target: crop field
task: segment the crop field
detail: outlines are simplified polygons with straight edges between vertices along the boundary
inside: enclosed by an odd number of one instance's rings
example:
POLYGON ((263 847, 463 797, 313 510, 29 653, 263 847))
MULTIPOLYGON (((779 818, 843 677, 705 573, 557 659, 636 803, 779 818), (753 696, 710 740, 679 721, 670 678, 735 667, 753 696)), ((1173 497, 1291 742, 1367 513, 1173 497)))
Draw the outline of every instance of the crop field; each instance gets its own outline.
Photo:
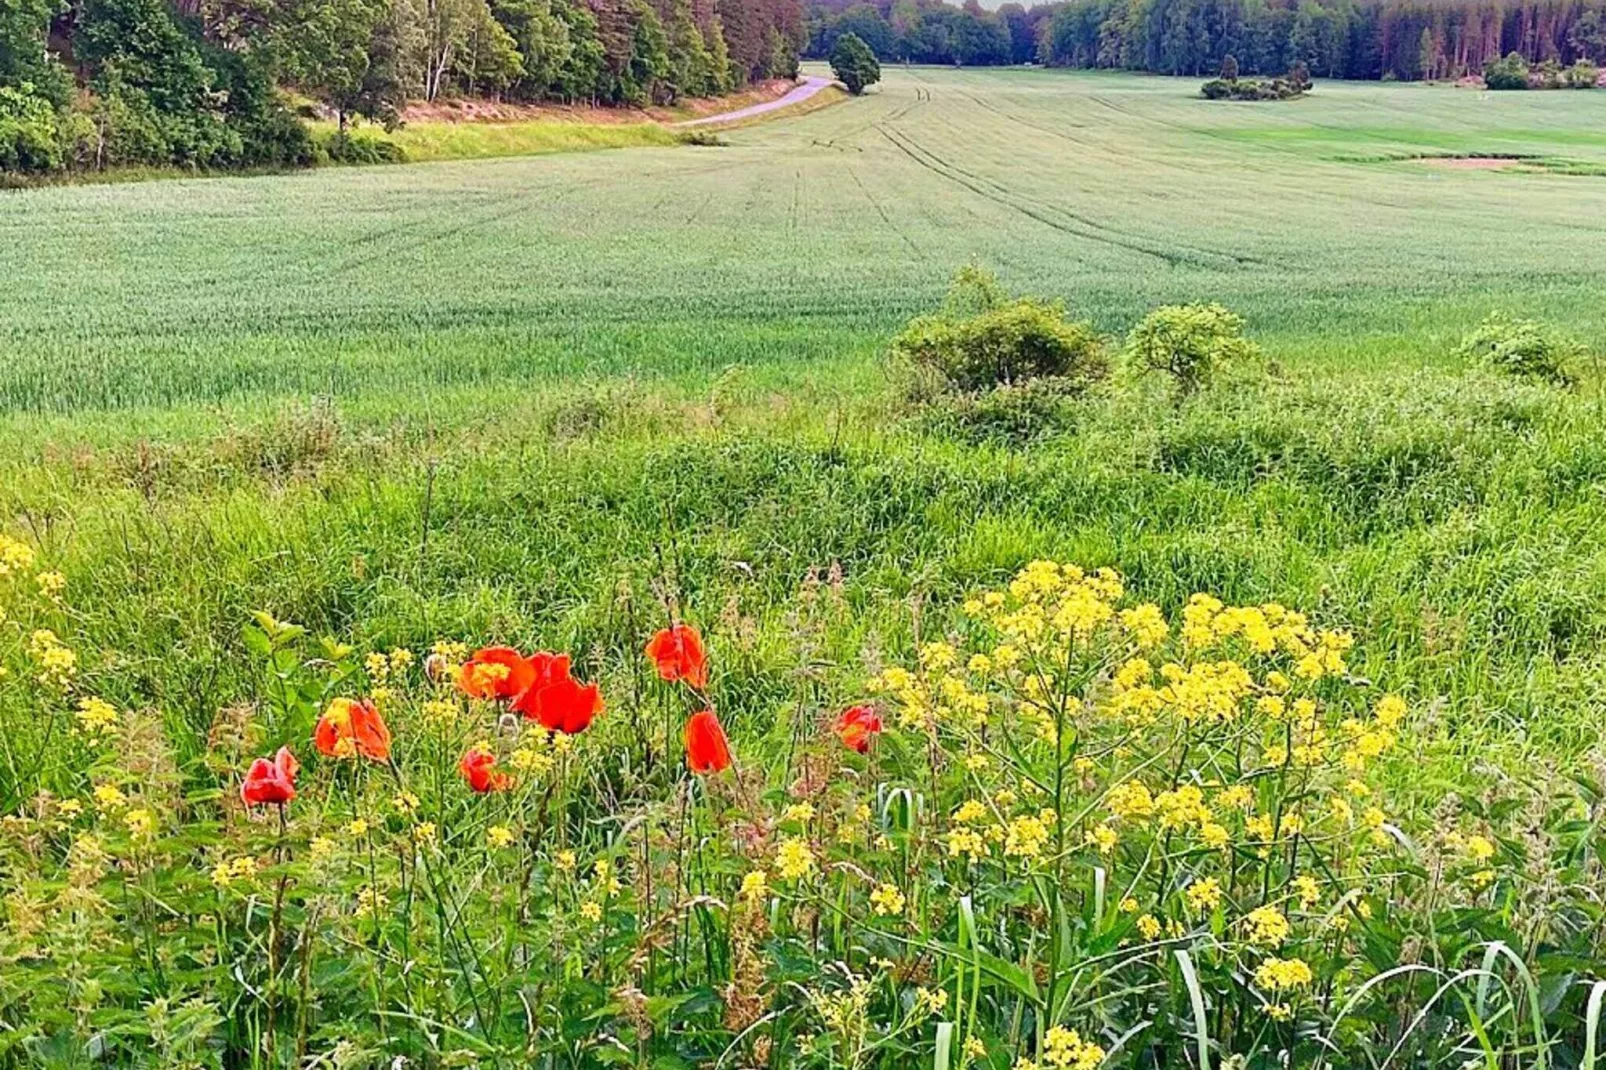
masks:
POLYGON ((726 132, 721 146, 677 145, 0 193, 0 1042, 0 1067, 177 1066, 910 1067, 1596 1065, 1606 891, 1606 384, 1592 354, 1606 346, 1606 94, 1322 82, 1307 99, 1263 104, 1204 102, 1192 81, 1111 73, 891 68, 867 96, 726 132), (972 263, 1013 291, 1059 301, 1107 337, 1113 377, 1029 428, 944 415, 913 398, 887 346, 972 263), (1216 301, 1242 316, 1260 355, 1185 400, 1124 365, 1120 341, 1154 307, 1216 301), (1500 375, 1457 347, 1493 311, 1541 321, 1584 342, 1568 387, 1500 375), (523 711, 504 681, 540 669, 469 657, 484 644, 566 652, 607 701, 597 718, 569 685, 523 711), (241 792, 242 772, 286 744, 301 761, 295 801, 241 792), (1163 716, 1140 719, 1135 653, 1189 674, 1163 716), (709 674, 642 649, 672 619, 700 628, 709 674), (735 761, 722 762, 687 714, 715 709, 735 761), (359 707, 331 701, 375 696, 389 727, 379 748, 359 707), (849 708, 874 706, 879 721, 864 752, 849 708), (1051 607, 1046 637, 1021 621, 1051 607))

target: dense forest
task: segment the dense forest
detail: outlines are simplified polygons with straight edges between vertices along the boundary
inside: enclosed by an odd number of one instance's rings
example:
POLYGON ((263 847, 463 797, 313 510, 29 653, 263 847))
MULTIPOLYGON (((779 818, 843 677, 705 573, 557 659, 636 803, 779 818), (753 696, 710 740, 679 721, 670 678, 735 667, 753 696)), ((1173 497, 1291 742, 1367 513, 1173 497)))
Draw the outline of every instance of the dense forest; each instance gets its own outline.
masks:
POLYGON ((981 65, 1032 62, 1061 66, 1115 68, 1194 76, 1216 72, 1229 54, 1245 74, 1280 74, 1301 61, 1318 77, 1362 79, 1439 79, 1479 73, 1487 62, 1516 51, 1530 62, 1606 61, 1606 0, 1137 0, 1073 0, 1027 8, 1011 2, 989 13, 970 0, 959 8, 934 0, 887 0, 846 4, 826 0, 810 7, 808 56, 824 56, 841 33, 851 31, 869 44, 881 61, 981 65))
POLYGON ((727 92, 756 79, 793 75, 804 39, 802 0, 0 0, 0 171, 33 172, 143 164, 214 168, 304 165, 321 153, 340 153, 344 137, 316 145, 286 89, 328 110, 343 132, 351 115, 392 124, 406 100, 462 94, 516 99, 639 105, 727 92))

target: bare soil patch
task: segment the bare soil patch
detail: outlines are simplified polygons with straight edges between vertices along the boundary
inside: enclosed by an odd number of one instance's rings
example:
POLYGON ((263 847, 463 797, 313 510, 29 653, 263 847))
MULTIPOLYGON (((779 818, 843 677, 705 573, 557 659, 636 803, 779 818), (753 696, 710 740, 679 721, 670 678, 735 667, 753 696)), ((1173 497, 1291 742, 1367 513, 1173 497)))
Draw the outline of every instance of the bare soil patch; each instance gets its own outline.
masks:
POLYGON ((1528 161, 1512 158, 1480 157, 1426 157, 1419 160, 1423 165, 1452 170, 1501 170, 1523 168, 1528 161))

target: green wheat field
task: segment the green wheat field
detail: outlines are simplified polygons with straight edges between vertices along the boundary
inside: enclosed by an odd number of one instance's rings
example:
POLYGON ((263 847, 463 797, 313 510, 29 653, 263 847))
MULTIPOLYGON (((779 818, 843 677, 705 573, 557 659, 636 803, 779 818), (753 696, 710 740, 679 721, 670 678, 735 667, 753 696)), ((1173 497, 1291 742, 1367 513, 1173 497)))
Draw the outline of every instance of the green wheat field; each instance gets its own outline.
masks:
MULTIPOLYGON (((1445 86, 1321 82, 1307 99, 1224 105, 1198 99, 1195 81, 1099 72, 889 69, 866 97, 725 132, 722 146, 650 146, 274 175, 41 188, 0 193, 0 531, 66 580, 58 604, 19 571, 0 599, 0 812, 41 821, 40 797, 88 799, 109 777, 169 831, 141 849, 142 818, 93 817, 123 893, 103 892, 116 925, 58 932, 42 960, 30 934, 75 834, 15 832, 0 872, 0 1065, 1083 1066, 1095 1037, 1109 1065, 1584 1066, 1600 1016, 1586 983, 1601 975, 1600 898, 1583 890, 1542 924, 1523 913, 1537 827, 1550 829, 1557 863, 1545 888, 1600 889, 1606 725, 1606 382, 1592 357, 1569 390, 1500 375, 1455 354, 1465 334, 1493 311, 1544 321, 1606 352, 1606 92, 1501 93, 1445 86), (965 600, 1039 558, 1118 570, 1133 602, 1154 602, 1175 623, 1191 595, 1281 605, 1351 634, 1349 682, 1409 703, 1411 728, 1373 768, 1390 820, 1425 854, 1348 872, 1380 898, 1388 882, 1431 873, 1432 831, 1461 822, 1461 833, 1500 851, 1463 905, 1356 917, 1371 971, 1324 975, 1266 1015, 1239 1013, 1225 994, 1256 972, 1197 949, 1183 972, 1180 929, 1132 982, 1073 969, 1139 943, 1116 883, 1055 870, 1049 884, 963 877, 950 839, 853 863, 880 875, 867 885, 826 865, 837 827, 796 809, 813 731, 801 728, 871 694, 898 694, 885 670, 946 635, 962 654, 976 647, 965 600), (909 400, 887 346, 909 318, 933 310, 957 269, 973 263, 1110 335, 1112 349, 1149 309, 1217 301, 1243 316, 1264 357, 1177 405, 1162 384, 1122 371, 1038 434, 1007 437, 934 419, 909 400), (467 818, 456 745, 497 732, 495 715, 432 744, 443 757, 399 791, 382 764, 337 770, 306 743, 316 707, 419 666, 435 642, 573 651, 576 670, 609 698, 561 787, 467 818), (698 624, 710 645, 717 710, 743 770, 706 800, 679 770, 681 695, 653 677, 641 650, 671 614, 698 624), (686 880, 650 940, 621 906, 584 910, 591 935, 512 936, 526 916, 507 905, 559 888, 575 861, 551 854, 540 827, 581 853, 572 890, 550 893, 576 911, 595 888, 669 850, 665 880, 686 880), (290 804, 293 862, 272 820, 249 820, 237 806, 243 762, 287 742, 331 787, 290 804), (717 832, 754 799, 790 844, 767 879, 784 890, 761 924, 734 906, 752 865, 717 832), (1424 962, 1446 979, 1470 960, 1497 986, 1415 1009, 1437 982, 1389 990, 1399 1003, 1339 1014, 1356 985, 1400 962, 1424 962), (73 708, 93 693, 130 718, 124 754, 75 759, 73 708), (44 717, 29 666, 43 625, 78 652, 79 683, 44 717), (868 895, 891 883, 914 934, 854 936, 868 895), (479 855, 486 823, 507 829, 522 875, 492 895, 479 855), (350 821, 440 843, 385 870, 350 821), (1578 805, 1523 802, 1540 785, 1582 792, 1578 805), (733 1022, 733 982, 772 1001, 733 1022), (266 876, 241 892, 230 857, 253 856, 266 876), (417 662, 355 668, 365 652, 416 651, 417 662), (669 847, 616 816, 640 811, 669 847)), ((918 746, 854 763, 857 788, 888 831, 867 852, 922 836, 912 798, 941 823, 985 764, 924 763, 918 746)), ((1160 910, 1186 864, 1166 860, 1154 894, 1131 893, 1168 925, 1210 927, 1208 896, 1178 893, 1173 915, 1160 910)), ((388 711, 399 755, 434 722, 388 711)))

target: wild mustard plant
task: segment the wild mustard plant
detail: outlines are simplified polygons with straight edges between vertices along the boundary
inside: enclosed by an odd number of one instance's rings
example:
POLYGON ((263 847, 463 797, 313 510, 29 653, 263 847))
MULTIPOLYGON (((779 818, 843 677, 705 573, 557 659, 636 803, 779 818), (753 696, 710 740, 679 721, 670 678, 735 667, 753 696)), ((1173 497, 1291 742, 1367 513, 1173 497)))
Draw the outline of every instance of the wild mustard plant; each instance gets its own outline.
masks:
POLYGON ((1411 745, 1412 705, 1350 672, 1352 636, 1280 605, 1234 606, 1197 594, 1173 614, 1131 598, 1115 572, 1034 561, 1002 588, 965 599, 945 633, 922 636, 905 661, 884 658, 866 681, 844 670, 833 688, 852 703, 759 716, 723 687, 720 638, 676 621, 643 644, 644 656, 583 684, 567 656, 443 641, 423 657, 396 648, 363 652, 260 614, 246 640, 270 671, 263 702, 222 711, 209 754, 182 764, 153 716, 95 693, 102 653, 75 649, 68 605, 25 579, 36 563, 0 546, 8 565, 3 687, 23 688, 60 733, 11 740, 13 769, 35 758, 33 739, 60 750, 0 827, 6 910, 0 933, 0 1015, 16 1027, 0 1055, 9 1064, 150 1063, 158 1050, 188 1065, 452 1064, 892 1067, 927 1063, 1043 1070, 1188 1061, 1365 1066, 1379 1044, 1439 1066, 1466 1047, 1566 1057, 1587 1024, 1589 987, 1568 981, 1601 960, 1597 919, 1599 801, 1529 790, 1521 807, 1442 799, 1435 814, 1405 813, 1388 764, 1411 745))

